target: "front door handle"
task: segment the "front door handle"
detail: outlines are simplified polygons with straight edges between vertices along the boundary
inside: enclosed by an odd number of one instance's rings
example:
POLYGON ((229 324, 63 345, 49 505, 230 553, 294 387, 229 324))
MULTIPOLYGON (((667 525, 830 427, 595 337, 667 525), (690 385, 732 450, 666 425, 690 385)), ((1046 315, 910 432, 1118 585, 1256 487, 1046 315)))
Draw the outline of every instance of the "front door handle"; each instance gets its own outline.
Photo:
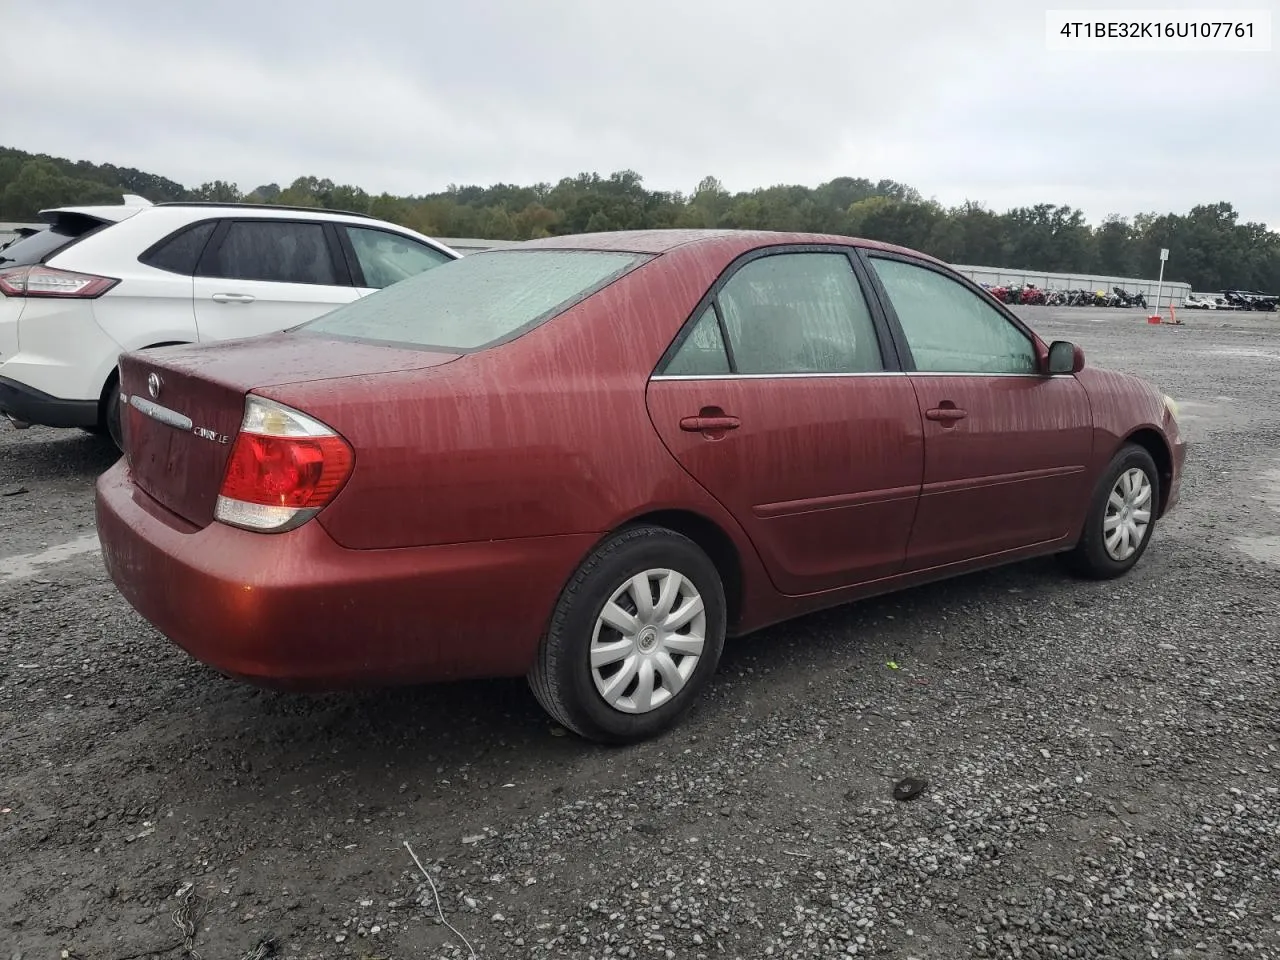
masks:
POLYGON ((942 401, 938 407, 927 410, 925 415, 928 419, 945 423, 953 423, 967 417, 967 411, 957 408, 953 401, 942 401))
POLYGON ((256 299, 253 295, 236 293, 216 293, 211 296, 212 301, 223 303, 248 303, 252 302, 256 299))
POLYGON ((705 439, 717 440, 723 437, 725 432, 740 428, 740 421, 737 417, 729 415, 718 405, 708 405, 701 407, 697 416, 684 417, 678 422, 681 431, 702 433, 705 439))
POLYGON ((680 420, 679 425, 681 429, 687 432, 712 432, 736 429, 740 427, 740 420, 736 417, 725 415, 713 415, 711 416, 696 416, 686 417, 680 420))

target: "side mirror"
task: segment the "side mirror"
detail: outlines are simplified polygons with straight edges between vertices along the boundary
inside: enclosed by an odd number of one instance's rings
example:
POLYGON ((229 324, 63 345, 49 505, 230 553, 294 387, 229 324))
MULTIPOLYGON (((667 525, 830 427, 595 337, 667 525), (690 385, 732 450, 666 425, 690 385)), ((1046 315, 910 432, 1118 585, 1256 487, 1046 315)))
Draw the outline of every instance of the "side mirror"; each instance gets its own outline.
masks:
POLYGON ((1069 341, 1055 341, 1049 346, 1048 357, 1048 371, 1049 375, 1074 374, 1083 369, 1085 362, 1083 350, 1069 341))

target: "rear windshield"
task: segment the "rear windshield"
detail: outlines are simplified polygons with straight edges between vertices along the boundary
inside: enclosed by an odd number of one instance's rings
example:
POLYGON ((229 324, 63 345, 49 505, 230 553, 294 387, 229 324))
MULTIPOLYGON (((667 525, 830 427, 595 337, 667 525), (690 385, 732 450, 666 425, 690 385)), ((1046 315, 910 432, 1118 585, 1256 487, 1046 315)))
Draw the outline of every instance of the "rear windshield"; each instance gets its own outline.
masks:
POLYGON ((0 268, 15 266, 29 266, 41 263, 71 242, 105 225, 103 221, 83 216, 63 216, 52 226, 15 241, 0 250, 0 268))
POLYGON ((598 290, 626 272, 649 259, 648 255, 604 251, 534 249, 491 251, 473 254, 428 270, 345 305, 295 329, 303 332, 458 351, 478 350, 514 338, 598 290))

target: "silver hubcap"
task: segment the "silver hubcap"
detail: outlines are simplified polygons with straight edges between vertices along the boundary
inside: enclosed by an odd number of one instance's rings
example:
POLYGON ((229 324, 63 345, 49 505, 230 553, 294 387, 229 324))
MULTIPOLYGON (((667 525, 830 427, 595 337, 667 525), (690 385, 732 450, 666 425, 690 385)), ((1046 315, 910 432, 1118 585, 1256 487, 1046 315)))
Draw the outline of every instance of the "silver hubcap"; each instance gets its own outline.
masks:
POLYGON ((1119 477, 1109 496, 1104 522, 1104 541, 1107 552, 1113 560, 1120 562, 1128 559, 1139 549, 1149 531, 1152 503, 1152 486, 1146 473, 1138 468, 1130 468, 1119 477))
POLYGON ((653 569, 637 574, 619 587, 605 604, 595 624, 589 653, 591 670, 596 689, 607 704, 622 713, 641 714, 658 708, 680 692, 697 667, 705 645, 706 615, 703 600, 691 581, 675 570, 653 569))

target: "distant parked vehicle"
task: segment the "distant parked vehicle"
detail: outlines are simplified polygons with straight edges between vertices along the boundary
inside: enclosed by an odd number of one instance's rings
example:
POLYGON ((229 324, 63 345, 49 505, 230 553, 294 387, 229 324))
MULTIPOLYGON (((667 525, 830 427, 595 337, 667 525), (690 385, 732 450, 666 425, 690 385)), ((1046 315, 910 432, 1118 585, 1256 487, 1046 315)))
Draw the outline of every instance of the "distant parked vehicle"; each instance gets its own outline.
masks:
POLYGON ((1218 309, 1218 303, 1216 299, 1210 296, 1202 295, 1198 295, 1193 293, 1188 295, 1184 298, 1183 305, 1185 309, 1201 309, 1214 310, 1218 309))
POLYGON ((1178 500, 1185 453, 1174 402, 1142 378, 1086 366, 1082 350, 1067 341, 1048 342, 947 264, 903 248, 842 237, 743 231, 657 230, 540 239, 448 263, 287 332, 246 341, 131 353, 121 358, 127 455, 97 480, 97 520, 105 566, 125 598, 164 635, 217 670, 256 683, 318 689, 527 674, 536 698, 558 723, 589 738, 623 743, 653 736, 677 722, 715 672, 725 640, 820 608, 1009 562, 1056 553, 1089 578, 1120 578, 1139 562, 1161 520, 1178 500))
POLYGON ((1278 295, 1234 289, 1221 291, 1223 298, 1230 304, 1238 309, 1265 312, 1276 312, 1279 299, 1278 295))
POLYGON ((40 211, 49 227, 17 240, 0 252, 0 412, 17 426, 77 427, 107 435, 121 447, 117 358, 121 353, 160 345, 216 341, 282 331, 403 279, 458 258, 451 248, 406 228, 363 215, 318 209, 246 204, 153 203, 128 194, 123 204, 56 208, 40 211))

